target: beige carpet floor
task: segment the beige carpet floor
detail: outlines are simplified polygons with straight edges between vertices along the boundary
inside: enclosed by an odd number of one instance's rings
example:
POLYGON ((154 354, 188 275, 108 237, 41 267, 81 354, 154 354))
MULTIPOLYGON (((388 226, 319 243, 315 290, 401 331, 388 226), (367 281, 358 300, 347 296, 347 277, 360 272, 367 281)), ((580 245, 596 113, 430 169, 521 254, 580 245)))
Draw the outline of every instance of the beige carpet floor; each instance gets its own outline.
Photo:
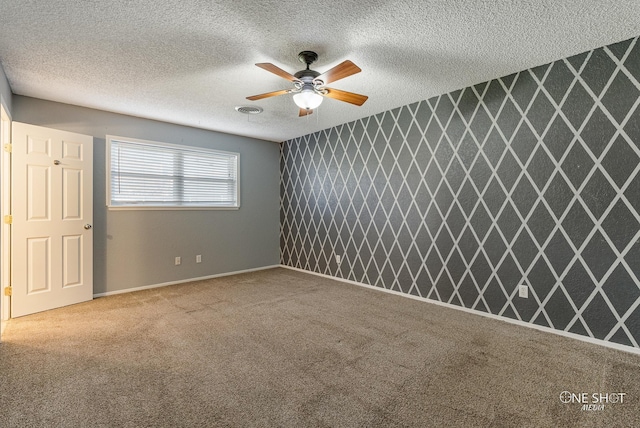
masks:
POLYGON ((640 426, 640 356, 422 302, 285 269, 276 269, 101 298, 82 304, 11 320, 0 345, 0 427, 497 427, 640 426), (578 394, 598 394, 625 393, 622 399, 612 394, 602 410, 582 410, 582 404, 561 402, 562 391, 578 394))

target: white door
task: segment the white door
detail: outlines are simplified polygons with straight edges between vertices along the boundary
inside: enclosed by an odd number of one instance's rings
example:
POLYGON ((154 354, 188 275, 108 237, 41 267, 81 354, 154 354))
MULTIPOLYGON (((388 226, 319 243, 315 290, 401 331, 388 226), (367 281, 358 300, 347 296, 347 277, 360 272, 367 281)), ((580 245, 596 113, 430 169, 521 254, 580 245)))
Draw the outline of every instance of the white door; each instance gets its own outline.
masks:
POLYGON ((11 315, 16 317, 90 300, 93 296, 92 231, 92 189, 93 137, 14 122, 12 126, 12 282, 11 315))

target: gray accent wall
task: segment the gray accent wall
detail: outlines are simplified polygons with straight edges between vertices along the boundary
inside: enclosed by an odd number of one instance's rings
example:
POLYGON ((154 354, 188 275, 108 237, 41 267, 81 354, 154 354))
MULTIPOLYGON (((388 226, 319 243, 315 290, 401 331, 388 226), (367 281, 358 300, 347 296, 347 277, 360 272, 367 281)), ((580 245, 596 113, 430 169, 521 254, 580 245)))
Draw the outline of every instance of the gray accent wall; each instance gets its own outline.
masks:
POLYGON ((302 137, 285 142, 281 146, 281 223, 280 246, 282 264, 596 339, 638 348, 640 339, 640 45, 635 38, 302 137), (518 297, 518 285, 528 285, 529 298, 518 297), (336 263, 335 254, 344 257, 341 264, 336 263))
POLYGON ((94 293, 102 293, 275 265, 279 264, 278 238, 279 224, 278 208, 279 192, 279 145, 275 143, 198 129, 15 95, 13 101, 13 119, 21 122, 94 136, 94 293), (237 210, 143 210, 123 211, 107 210, 106 203, 105 135, 113 135, 217 149, 240 153, 241 208, 237 210), (182 264, 176 267, 173 260, 177 256, 182 257, 182 264), (202 254, 202 264, 195 264, 196 254, 202 254))

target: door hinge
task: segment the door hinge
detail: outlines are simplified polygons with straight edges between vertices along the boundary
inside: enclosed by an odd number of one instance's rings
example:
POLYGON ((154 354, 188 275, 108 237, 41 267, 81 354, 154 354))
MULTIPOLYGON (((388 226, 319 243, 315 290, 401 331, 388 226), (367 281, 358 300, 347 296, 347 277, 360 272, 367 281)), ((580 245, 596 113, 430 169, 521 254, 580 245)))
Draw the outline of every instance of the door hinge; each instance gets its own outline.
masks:
POLYGON ((13 219, 12 215, 5 215, 4 218, 4 223, 7 224, 12 224, 13 219))
POLYGON ((10 153, 12 153, 12 144, 5 144, 4 147, 4 151, 10 153))
POLYGON ((4 288, 4 295, 7 296, 12 296, 12 287, 10 286, 4 288))

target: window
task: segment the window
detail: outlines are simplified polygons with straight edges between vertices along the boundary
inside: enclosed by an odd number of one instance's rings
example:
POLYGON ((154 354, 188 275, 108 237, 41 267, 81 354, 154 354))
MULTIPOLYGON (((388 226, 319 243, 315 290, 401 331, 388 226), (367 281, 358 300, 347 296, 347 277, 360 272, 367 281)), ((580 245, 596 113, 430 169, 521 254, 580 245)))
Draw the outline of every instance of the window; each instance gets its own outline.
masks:
POLYGON ((238 180, 239 154, 206 149, 111 136, 107 136, 107 179, 108 183, 107 206, 115 208, 239 208, 239 185, 238 180))

